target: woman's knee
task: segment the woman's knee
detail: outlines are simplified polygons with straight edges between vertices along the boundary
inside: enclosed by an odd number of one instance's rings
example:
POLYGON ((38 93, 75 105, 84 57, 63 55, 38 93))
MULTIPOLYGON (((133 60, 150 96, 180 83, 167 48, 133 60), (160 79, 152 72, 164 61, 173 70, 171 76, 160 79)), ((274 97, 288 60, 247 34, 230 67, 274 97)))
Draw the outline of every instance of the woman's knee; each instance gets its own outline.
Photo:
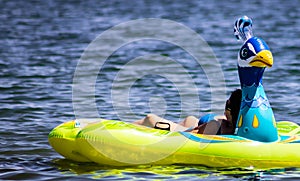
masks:
POLYGON ((193 127, 197 126, 199 121, 196 117, 192 116, 188 116, 179 124, 186 127, 193 127))
POLYGON ((150 119, 156 117, 156 115, 151 113, 146 115, 146 119, 150 119))
POLYGON ((199 120, 194 116, 188 116, 187 115, 186 120, 199 120))

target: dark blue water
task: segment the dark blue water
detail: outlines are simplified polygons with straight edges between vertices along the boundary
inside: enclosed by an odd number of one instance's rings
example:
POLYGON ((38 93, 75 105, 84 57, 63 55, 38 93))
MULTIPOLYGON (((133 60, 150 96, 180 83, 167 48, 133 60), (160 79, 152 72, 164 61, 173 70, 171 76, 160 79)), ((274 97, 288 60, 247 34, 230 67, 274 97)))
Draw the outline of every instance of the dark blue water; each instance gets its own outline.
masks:
MULTIPOLYGON (((75 118, 72 89, 75 70, 83 52, 98 35, 121 23, 142 18, 158 18, 172 20, 192 29, 208 42, 220 63, 226 82, 226 95, 239 86, 236 68, 237 52, 241 43, 235 40, 233 34, 233 24, 236 18, 245 14, 254 19, 254 34, 264 38, 270 47, 275 60, 274 66, 266 71, 264 77, 265 89, 275 113, 277 120, 289 120, 300 123, 300 61, 299 41, 300 37, 300 0, 286 1, 282 0, 250 1, 245 0, 213 1, 138 1, 16 1, 1 0, 0 5, 0 102, 0 179, 25 180, 50 180, 54 179, 67 180, 99 179, 116 180, 133 179, 206 180, 261 179, 266 180, 299 179, 300 175, 298 168, 261 171, 235 168, 217 169, 198 166, 145 166, 125 168, 113 168, 90 164, 83 164, 65 160, 49 146, 47 138, 49 131, 59 124, 75 118)), ((112 94, 113 83, 119 72, 135 58, 152 54, 158 54, 176 60, 187 72, 198 88, 200 109, 196 106, 188 110, 184 109, 180 102, 180 91, 175 87, 173 82, 159 75, 154 74, 138 77, 149 68, 154 71, 163 67, 154 60, 140 64, 132 64, 129 70, 135 70, 129 78, 121 77, 121 88, 115 90, 122 92, 124 87, 132 85, 128 95, 131 114, 124 107, 126 121, 140 118, 151 111, 175 121, 189 114, 198 116, 203 112, 211 111, 209 105, 211 96, 206 75, 196 61, 182 49, 173 44, 154 40, 144 40, 130 43, 114 51, 99 72, 95 86, 95 97, 98 114, 103 118, 117 119, 121 117, 114 108, 112 94), (163 107, 151 106, 152 101, 156 103, 162 101, 163 107)), ((102 46, 102 52, 97 52, 98 57, 111 50, 110 42, 102 46)), ((88 64, 84 73, 88 78, 90 70, 96 67, 92 64, 88 64)), ((165 33, 175 34, 176 30, 166 28, 165 33)), ((192 105, 196 100, 190 100, 186 104, 192 105)), ((187 86, 186 82, 179 82, 180 86, 187 86)), ((190 46, 193 47, 193 42, 187 42, 190 46)), ((188 93, 186 98, 193 98, 188 93)), ((85 88, 89 90, 89 83, 85 88)), ((90 116, 88 111, 85 115, 90 116)))

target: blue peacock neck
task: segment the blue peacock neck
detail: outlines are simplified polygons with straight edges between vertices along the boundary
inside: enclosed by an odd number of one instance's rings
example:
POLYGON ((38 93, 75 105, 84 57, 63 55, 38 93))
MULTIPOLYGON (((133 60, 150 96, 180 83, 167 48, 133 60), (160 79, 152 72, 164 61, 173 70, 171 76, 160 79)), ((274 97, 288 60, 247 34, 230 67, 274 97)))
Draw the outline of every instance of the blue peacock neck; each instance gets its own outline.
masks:
POLYGON ((266 95, 262 83, 262 78, 265 68, 255 67, 238 67, 238 69, 242 91, 242 100, 238 119, 237 126, 236 134, 239 136, 245 137, 249 139, 264 142, 272 142, 278 140, 278 135, 275 118, 273 112, 266 95))

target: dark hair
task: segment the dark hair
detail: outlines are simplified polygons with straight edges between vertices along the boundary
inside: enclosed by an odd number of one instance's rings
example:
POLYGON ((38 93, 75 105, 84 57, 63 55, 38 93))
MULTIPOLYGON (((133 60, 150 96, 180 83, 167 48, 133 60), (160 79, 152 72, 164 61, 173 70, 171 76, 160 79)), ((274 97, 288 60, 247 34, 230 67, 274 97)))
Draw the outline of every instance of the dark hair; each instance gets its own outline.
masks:
POLYGON ((242 97, 242 93, 241 89, 237 89, 231 93, 230 97, 226 102, 225 110, 226 108, 226 110, 230 110, 231 111, 232 121, 233 125, 236 126, 237 121, 240 109, 241 101, 242 97))

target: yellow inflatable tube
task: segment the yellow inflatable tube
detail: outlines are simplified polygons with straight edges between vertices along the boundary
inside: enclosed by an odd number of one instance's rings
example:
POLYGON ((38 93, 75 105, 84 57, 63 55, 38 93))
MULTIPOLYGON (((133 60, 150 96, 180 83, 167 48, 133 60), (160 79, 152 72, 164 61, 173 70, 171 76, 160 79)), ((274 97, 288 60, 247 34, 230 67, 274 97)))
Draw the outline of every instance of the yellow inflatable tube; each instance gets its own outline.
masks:
POLYGON ((186 132, 173 132, 155 129, 129 123, 119 121, 98 119, 92 123, 81 120, 79 126, 78 121, 72 121, 61 124, 52 130, 49 135, 49 141, 52 147, 60 154, 68 159, 80 162, 95 162, 104 165, 120 166, 150 164, 162 165, 169 164, 194 164, 203 165, 211 167, 244 167, 267 168, 292 167, 300 167, 300 140, 299 133, 300 129, 297 124, 290 122, 279 122, 277 126, 280 133, 280 138, 277 142, 267 143, 259 142, 232 135, 210 135, 194 134, 186 132))

